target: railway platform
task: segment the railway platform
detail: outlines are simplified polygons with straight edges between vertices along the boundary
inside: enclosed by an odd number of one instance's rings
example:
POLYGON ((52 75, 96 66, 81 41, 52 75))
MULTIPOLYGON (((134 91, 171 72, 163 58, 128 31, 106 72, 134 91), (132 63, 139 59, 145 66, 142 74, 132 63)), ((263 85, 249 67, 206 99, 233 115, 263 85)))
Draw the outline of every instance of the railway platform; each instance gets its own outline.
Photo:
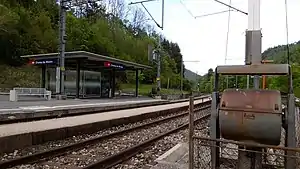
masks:
MULTIPOLYGON (((62 139, 83 133, 90 133, 98 131, 105 128, 122 124, 126 124, 131 122, 135 122, 140 120, 146 118, 154 117, 158 115, 176 111, 187 110, 189 104, 186 100, 186 102, 182 102, 171 104, 160 105, 136 108, 132 109, 118 110, 100 113, 88 114, 77 116, 66 117, 51 119, 27 122, 16 123, 0 125, 0 143, 1 147, 0 152, 5 152, 24 147, 42 143, 53 140, 57 140, 62 139)), ((197 100, 195 101, 195 105, 204 102, 210 101, 207 95, 206 98, 197 100)))
POLYGON ((78 115, 87 113, 96 112, 110 111, 130 108, 146 106, 157 105, 166 103, 169 101, 158 99, 154 99, 146 97, 142 97, 140 98, 128 98, 106 99, 74 99, 62 100, 40 101, 41 100, 33 101, 12 102, 6 101, 0 101, 0 124, 4 122, 6 123, 12 121, 25 120, 43 118, 52 118, 65 116, 78 115))

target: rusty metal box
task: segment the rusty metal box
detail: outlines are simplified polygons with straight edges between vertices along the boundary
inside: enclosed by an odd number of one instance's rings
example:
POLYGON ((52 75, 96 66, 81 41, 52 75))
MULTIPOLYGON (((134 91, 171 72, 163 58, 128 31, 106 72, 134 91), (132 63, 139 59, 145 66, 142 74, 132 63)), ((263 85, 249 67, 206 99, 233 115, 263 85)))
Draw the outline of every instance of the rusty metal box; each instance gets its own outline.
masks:
POLYGON ((281 132, 282 122, 282 115, 281 96, 279 91, 275 90, 266 90, 244 89, 225 89, 221 97, 219 111, 219 117, 220 131, 223 138, 238 141, 242 141, 274 145, 279 145, 280 143, 281 132))

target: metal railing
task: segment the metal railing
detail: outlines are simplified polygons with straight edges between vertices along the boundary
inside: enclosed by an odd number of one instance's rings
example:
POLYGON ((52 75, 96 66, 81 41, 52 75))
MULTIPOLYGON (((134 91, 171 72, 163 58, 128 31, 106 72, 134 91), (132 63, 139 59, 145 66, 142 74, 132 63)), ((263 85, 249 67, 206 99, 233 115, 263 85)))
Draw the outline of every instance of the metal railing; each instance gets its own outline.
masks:
MULTIPOLYGON (((286 132, 284 128, 282 128, 281 137, 281 141, 279 146, 265 145, 261 144, 240 142, 222 139, 211 139, 209 136, 209 128, 206 126, 209 124, 194 123, 190 123, 189 130, 189 169, 216 169, 214 168, 222 169, 250 168, 256 160, 254 158, 259 156, 262 160, 258 163, 254 164, 256 168, 271 169, 286 169, 286 161, 295 161, 295 167, 292 169, 300 169, 300 117, 299 108, 297 108, 295 118, 295 129, 296 133, 295 137, 296 143, 296 148, 292 148, 284 147, 286 142, 285 136, 286 132), (219 155, 219 160, 217 163, 219 167, 213 166, 211 155, 212 147, 218 147, 220 152, 219 155), (244 154, 251 160, 243 161, 238 158, 240 154, 244 154), (245 147, 252 147, 250 149, 245 147), (256 153, 256 156, 252 155, 256 153), (256 166, 261 164, 261 166, 256 166)), ((196 118, 195 114, 190 111, 190 121, 196 118)))
POLYGON ((261 154, 262 158, 262 164, 261 168, 268 169, 274 169, 285 168, 285 158, 288 160, 295 160, 296 164, 295 169, 300 169, 300 148, 290 148, 279 146, 274 146, 255 144, 249 144, 241 142, 232 141, 219 139, 211 139, 207 137, 193 136, 194 152, 194 157, 192 162, 195 169, 210 169, 213 167, 211 161, 211 147, 218 147, 220 150, 220 156, 218 164, 220 169, 225 169, 240 168, 239 166, 241 165, 246 168, 250 168, 251 163, 246 162, 238 159, 238 154, 245 153, 251 159, 250 161, 252 162, 256 159, 252 159, 254 153, 261 154), (293 152, 289 156, 285 155, 285 152, 289 152, 293 152), (246 149, 243 147, 250 146, 256 148, 246 149), (256 149, 262 149, 262 152, 256 149))

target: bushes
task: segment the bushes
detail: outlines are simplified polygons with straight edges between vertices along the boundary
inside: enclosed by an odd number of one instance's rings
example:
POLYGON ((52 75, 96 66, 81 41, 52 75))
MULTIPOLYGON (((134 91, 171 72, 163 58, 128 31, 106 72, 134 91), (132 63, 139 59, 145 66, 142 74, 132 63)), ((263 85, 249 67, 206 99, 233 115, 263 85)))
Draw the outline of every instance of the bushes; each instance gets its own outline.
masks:
POLYGON ((41 83, 41 69, 37 68, 38 67, 29 66, 15 67, 4 65, 0 65, 1 72, 0 73, 0 87, 2 90, 7 89, 9 89, 15 87, 39 87, 41 83))

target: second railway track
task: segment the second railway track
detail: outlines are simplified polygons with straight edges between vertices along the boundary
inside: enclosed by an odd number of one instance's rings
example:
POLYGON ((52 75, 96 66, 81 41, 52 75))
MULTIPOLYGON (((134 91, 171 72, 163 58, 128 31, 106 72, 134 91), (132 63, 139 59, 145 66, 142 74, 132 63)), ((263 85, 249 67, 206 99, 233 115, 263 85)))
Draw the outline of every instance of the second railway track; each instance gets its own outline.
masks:
MULTIPOLYGON (((160 134, 173 129, 175 130, 173 132, 177 131, 186 126, 187 119, 185 116, 189 113, 181 113, 161 119, 156 120, 143 124, 106 134, 96 137, 88 139, 64 146, 52 149, 23 156, 13 159, 0 162, 0 168, 7 168, 9 167, 20 168, 70 168, 87 167, 95 162, 100 159, 104 160, 108 156, 120 153, 124 150, 133 145, 138 145, 148 139, 154 137, 161 138, 160 134), (118 142, 119 141, 118 145, 124 141, 122 146, 110 147, 114 143, 118 142), (90 152, 91 156, 82 161, 82 157, 87 156, 90 152), (138 134, 133 132, 137 130, 138 134), (130 140, 127 142, 123 140, 130 140), (31 164, 29 165, 22 165, 24 164, 31 164), (75 161, 75 166, 70 164, 74 164, 75 161), (174 128, 180 128, 176 130, 174 128), (99 149, 100 146, 103 149, 99 149), (49 166, 47 167, 41 167, 43 166, 49 166), (98 157, 98 159, 94 157, 98 157), (57 167, 57 163, 59 164, 57 167), (155 131, 157 132, 150 132, 155 131)), ((199 108, 195 108, 195 111, 199 111, 206 110, 210 108, 210 106, 206 106, 199 108)), ((202 116, 208 116, 207 115, 200 115, 202 116)))

